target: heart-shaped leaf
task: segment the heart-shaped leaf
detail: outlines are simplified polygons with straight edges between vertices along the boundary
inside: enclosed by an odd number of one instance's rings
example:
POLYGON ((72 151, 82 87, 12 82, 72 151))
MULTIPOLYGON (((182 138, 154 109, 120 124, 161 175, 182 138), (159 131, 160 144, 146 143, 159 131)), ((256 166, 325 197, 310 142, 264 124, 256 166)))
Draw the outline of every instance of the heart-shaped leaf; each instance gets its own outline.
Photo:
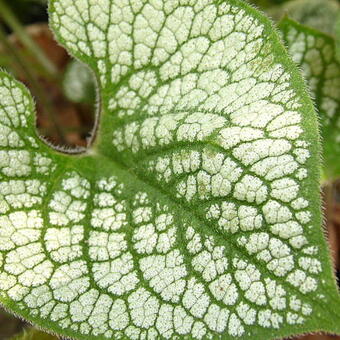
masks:
POLYGON ((2 132, 0 156, 1 190, 0 242, 1 258, 0 285, 2 303, 20 316, 62 335, 82 339, 203 339, 270 339, 298 333, 320 330, 339 332, 340 301, 332 275, 328 251, 322 235, 319 190, 319 147, 316 116, 300 75, 288 57, 269 21, 241 1, 186 0, 146 1, 132 0, 52 0, 50 4, 51 25, 59 41, 75 56, 89 65, 97 76, 100 99, 100 112, 93 140, 88 150, 79 154, 68 154, 52 149, 36 135, 32 99, 22 85, 2 72, 0 79, 0 125, 2 132))
POLYGON ((335 178, 340 176, 340 74, 340 64, 336 58, 336 48, 334 38, 316 30, 302 25, 287 17, 281 21, 280 26, 283 33, 283 37, 288 47, 289 52, 294 60, 301 68, 303 74, 307 82, 316 106, 320 116, 322 142, 323 142, 324 173, 327 178, 335 178))

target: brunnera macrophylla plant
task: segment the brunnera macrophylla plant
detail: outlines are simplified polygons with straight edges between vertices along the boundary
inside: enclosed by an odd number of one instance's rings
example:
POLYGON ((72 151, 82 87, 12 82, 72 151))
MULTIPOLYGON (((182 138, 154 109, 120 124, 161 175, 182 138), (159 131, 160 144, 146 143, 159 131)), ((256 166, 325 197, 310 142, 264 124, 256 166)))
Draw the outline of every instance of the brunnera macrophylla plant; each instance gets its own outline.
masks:
POLYGON ((323 148, 324 166, 323 172, 326 179, 334 179, 340 176, 340 63, 337 59, 336 54, 336 43, 333 37, 309 27, 300 24, 286 17, 280 21, 279 25, 288 48, 288 52, 296 63, 300 66, 302 73, 308 84, 318 112, 320 117, 321 132, 323 148))
POLYGON ((319 191, 320 167, 320 150, 316 115, 302 78, 295 65, 289 58, 270 22, 255 10, 239 0, 218 1, 208 0, 51 0, 49 6, 51 26, 58 40, 74 56, 89 66, 97 77, 100 111, 91 145, 77 154, 65 153, 46 144, 36 133, 33 100, 25 88, 5 72, 0 75, 0 251, 0 301, 8 309, 43 329, 68 337, 80 339, 272 339, 305 332, 324 331, 340 333, 340 300, 333 276, 327 247, 323 237, 319 191))

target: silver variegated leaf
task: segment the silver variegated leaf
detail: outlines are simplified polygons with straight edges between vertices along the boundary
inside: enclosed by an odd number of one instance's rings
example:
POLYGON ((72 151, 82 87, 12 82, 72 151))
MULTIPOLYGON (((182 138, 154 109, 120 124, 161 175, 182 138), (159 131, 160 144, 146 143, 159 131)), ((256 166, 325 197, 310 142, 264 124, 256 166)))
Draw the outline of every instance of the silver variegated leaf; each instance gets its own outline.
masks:
POLYGON ((32 99, 25 89, 8 75, 0 74, 0 125, 2 132, 0 157, 1 193, 0 242, 1 257, 0 278, 1 301, 9 309, 42 327, 63 335, 80 339, 236 339, 270 339, 303 332, 321 330, 338 331, 339 299, 332 276, 328 251, 322 235, 319 190, 319 147, 316 116, 300 75, 288 57, 270 23, 260 14, 240 1, 184 0, 148 1, 132 0, 52 0, 50 4, 51 25, 58 39, 73 55, 89 65, 97 76, 101 106, 93 142, 85 152, 76 155, 54 150, 38 137, 35 129, 32 99))

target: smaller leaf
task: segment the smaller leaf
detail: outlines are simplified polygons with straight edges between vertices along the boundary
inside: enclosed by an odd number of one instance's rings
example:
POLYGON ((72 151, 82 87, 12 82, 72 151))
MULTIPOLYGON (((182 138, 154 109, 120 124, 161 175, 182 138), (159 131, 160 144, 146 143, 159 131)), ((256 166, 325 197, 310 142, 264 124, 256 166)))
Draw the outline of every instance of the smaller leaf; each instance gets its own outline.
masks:
POLYGON ((41 331, 37 329, 33 328, 30 328, 26 329, 21 333, 20 334, 13 337, 9 340, 58 340, 58 337, 55 336, 41 331))
POLYGON ((88 67, 78 61, 74 60, 69 63, 69 64, 66 70, 63 81, 63 89, 66 96, 70 101, 77 103, 93 103, 95 100, 95 83, 93 75, 88 67))
POLYGON ((340 63, 336 60, 335 51, 335 39, 328 35, 298 23, 291 19, 285 17, 281 22, 279 26, 283 33, 283 37, 288 47, 289 52, 295 62, 299 65, 306 80, 307 81, 319 115, 321 128, 321 135, 323 140, 324 158, 324 174, 329 178, 340 176, 340 164, 339 160, 340 156, 340 63))
POLYGON ((337 0, 293 0, 286 3, 279 7, 274 8, 270 11, 269 15, 275 19, 280 20, 284 14, 288 15, 290 17, 300 23, 304 25, 309 26, 326 33, 334 34, 334 24, 340 9, 339 4, 337 0))
POLYGON ((339 12, 337 19, 335 27, 336 45, 336 56, 338 61, 340 62, 340 14, 339 12))

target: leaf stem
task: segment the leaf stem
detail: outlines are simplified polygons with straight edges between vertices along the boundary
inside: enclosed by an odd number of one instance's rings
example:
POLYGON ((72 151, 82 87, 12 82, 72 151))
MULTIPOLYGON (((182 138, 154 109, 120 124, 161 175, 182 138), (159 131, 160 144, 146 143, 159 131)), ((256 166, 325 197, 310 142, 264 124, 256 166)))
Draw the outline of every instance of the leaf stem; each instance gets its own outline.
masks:
POLYGON ((32 53, 39 62, 43 68, 44 68, 48 75, 54 78, 58 77, 58 71, 54 64, 47 58, 45 54, 39 46, 35 42, 26 31, 21 24, 17 19, 10 8, 5 4, 4 0, 0 0, 0 16, 3 20, 13 31, 20 40, 25 47, 32 53))
POLYGON ((60 136, 60 139, 63 144, 66 144, 66 139, 62 128, 60 127, 56 118, 57 117, 57 113, 48 96, 45 92, 40 83, 31 66, 24 57, 22 57, 19 50, 9 41, 6 33, 2 25, 0 23, 0 41, 7 53, 12 56, 12 61, 16 69, 20 69, 24 74, 31 87, 33 93, 37 99, 39 101, 44 112, 52 122, 56 133, 60 136))

